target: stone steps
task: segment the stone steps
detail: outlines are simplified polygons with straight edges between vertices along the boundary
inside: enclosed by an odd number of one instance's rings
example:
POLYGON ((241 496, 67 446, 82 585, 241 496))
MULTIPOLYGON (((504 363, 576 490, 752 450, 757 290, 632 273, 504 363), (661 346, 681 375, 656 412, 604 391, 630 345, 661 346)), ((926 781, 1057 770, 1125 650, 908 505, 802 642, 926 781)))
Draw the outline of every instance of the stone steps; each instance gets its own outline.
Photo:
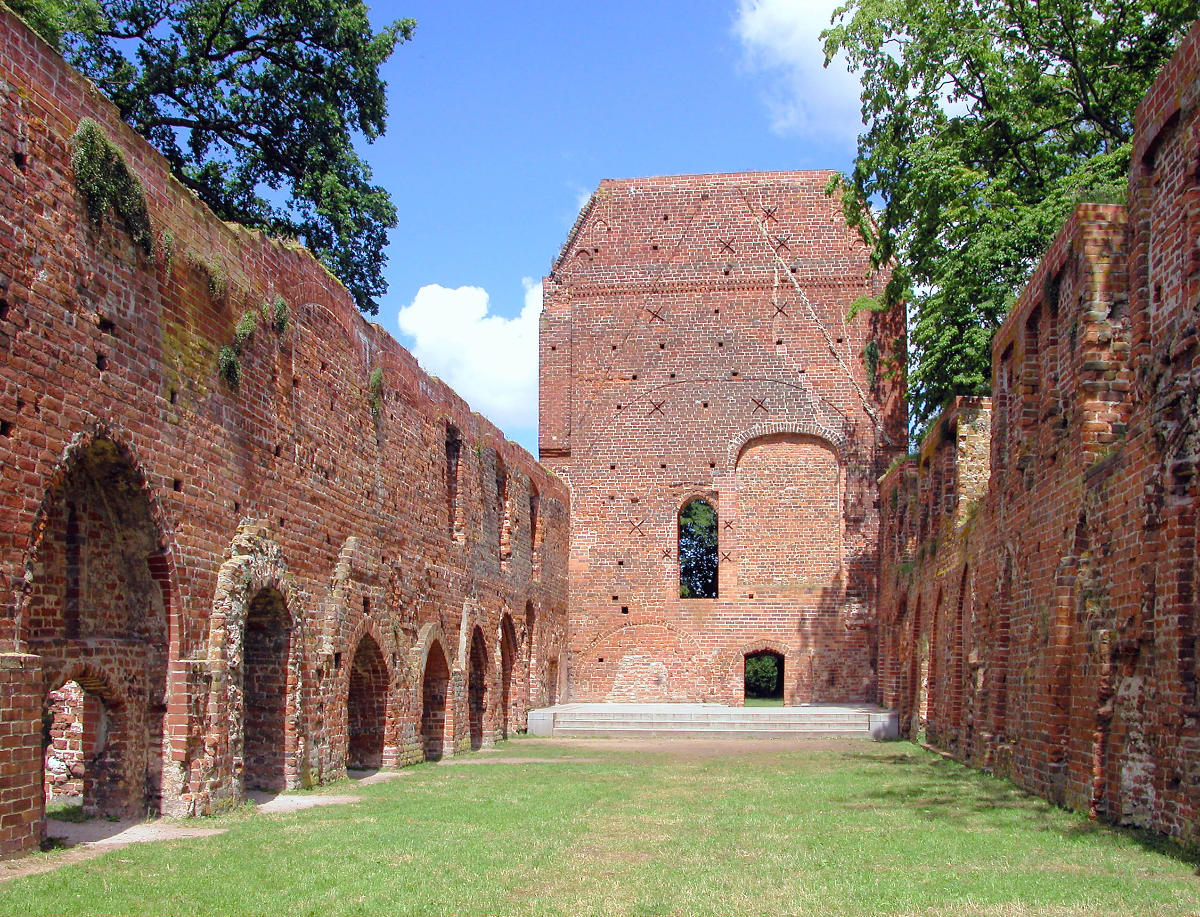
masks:
POLYGON ((881 739, 895 738, 898 733, 898 722, 895 712, 871 705, 813 705, 767 708, 742 708, 713 704, 565 704, 529 712, 529 734, 560 737, 792 738, 828 736, 857 736, 881 739))

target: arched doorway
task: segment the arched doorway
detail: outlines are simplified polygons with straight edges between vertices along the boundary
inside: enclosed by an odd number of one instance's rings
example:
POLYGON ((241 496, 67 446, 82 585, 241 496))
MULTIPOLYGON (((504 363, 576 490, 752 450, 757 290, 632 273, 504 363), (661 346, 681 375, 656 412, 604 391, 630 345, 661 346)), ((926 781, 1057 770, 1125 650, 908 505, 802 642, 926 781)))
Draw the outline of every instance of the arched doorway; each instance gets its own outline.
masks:
POLYGON ((435 641, 429 646, 422 683, 422 702, 421 731, 426 761, 439 761, 444 755, 449 685, 450 681, 448 664, 440 643, 435 641))
POLYGON ((245 790, 281 791, 287 787, 289 750, 292 738, 288 725, 288 703, 291 684, 291 642, 292 620, 281 593, 273 588, 264 588, 257 593, 249 604, 244 630, 243 654, 243 786, 245 790))
POLYGON ((744 704, 751 706, 782 706, 784 693, 784 655, 769 649, 745 654, 743 667, 744 677, 743 682, 744 704))
POLYGON ((111 438, 102 435, 76 446, 48 489, 38 515, 34 541, 25 564, 29 583, 21 608, 21 635, 30 653, 39 655, 45 680, 42 774, 9 775, 31 787, 42 786, 41 799, 69 797, 89 816, 138 817, 161 812, 169 638, 170 579, 166 545, 144 478, 127 450, 111 438))
POLYGON ((482 631, 477 626, 472 633, 469 657, 468 690, 468 711, 470 746, 474 751, 482 747, 484 738, 484 730, 487 708, 487 653, 482 631))
POLYGON ((501 676, 500 690, 501 694, 499 707, 501 720, 501 738, 507 738, 510 729, 517 718, 515 702, 516 698, 511 685, 514 665, 516 657, 516 640, 515 629, 510 615, 504 614, 501 620, 500 636, 501 676))
POLYGON ((389 678, 385 659, 377 643, 369 634, 365 634, 358 643, 350 670, 347 698, 347 753, 346 766, 350 769, 378 768, 382 766, 389 678))
POLYGON ((146 814, 133 808, 133 800, 144 798, 145 788, 135 768, 129 766, 131 754, 126 704, 111 689, 105 678, 84 671, 47 693, 43 708, 43 790, 48 817, 74 817, 75 813, 87 817, 134 817, 146 814))

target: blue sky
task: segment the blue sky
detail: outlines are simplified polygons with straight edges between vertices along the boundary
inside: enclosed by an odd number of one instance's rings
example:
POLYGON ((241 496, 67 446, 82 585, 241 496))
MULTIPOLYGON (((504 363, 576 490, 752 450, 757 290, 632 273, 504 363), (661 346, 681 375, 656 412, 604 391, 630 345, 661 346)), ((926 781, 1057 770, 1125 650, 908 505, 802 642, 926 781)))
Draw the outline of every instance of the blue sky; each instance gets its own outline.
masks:
POLYGON ((822 70, 819 39, 835 4, 805 0, 732 0, 485 3, 462 0, 370 3, 376 25, 407 15, 418 20, 414 41, 399 47, 385 68, 390 104, 387 134, 364 150, 379 182, 393 194, 401 223, 390 235, 389 289, 376 319, 413 351, 426 369, 446 380, 512 438, 536 454, 536 341, 539 286, 581 206, 601 179, 677 173, 849 167, 858 125, 857 84, 843 69, 822 70))

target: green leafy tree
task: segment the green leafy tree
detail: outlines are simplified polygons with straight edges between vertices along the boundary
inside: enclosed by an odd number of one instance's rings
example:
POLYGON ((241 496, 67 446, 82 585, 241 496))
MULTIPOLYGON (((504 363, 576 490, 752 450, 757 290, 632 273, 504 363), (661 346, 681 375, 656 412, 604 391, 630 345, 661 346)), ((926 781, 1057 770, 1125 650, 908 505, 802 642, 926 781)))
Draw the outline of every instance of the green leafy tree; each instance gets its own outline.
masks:
POLYGON ((764 653, 747 657, 744 664, 744 683, 746 696, 753 698, 776 698, 782 696, 782 686, 780 676, 781 659, 774 654, 764 653))
POLYGON ((834 25, 824 33, 827 60, 844 51, 852 70, 861 73, 864 124, 852 172, 841 181, 846 216, 872 249, 875 264, 894 267, 882 305, 909 303, 912 365, 908 378, 911 415, 916 426, 925 425, 954 394, 986 393, 990 383, 990 338, 1041 255, 1075 202, 1123 200, 1135 108, 1198 11, 1192 0, 852 0, 834 13, 834 25))
POLYGON ((685 598, 714 598, 717 594, 719 561, 717 548, 718 544, 717 515, 712 506, 703 500, 697 499, 688 503, 680 512, 678 545, 680 570, 680 597, 685 598))
POLYGON ((176 176, 222 218, 304 242, 348 288, 360 309, 374 314, 386 286, 382 276, 388 229, 396 224, 396 210, 386 190, 372 183, 371 170, 354 149, 355 139, 375 140, 385 130, 385 85, 378 72, 398 43, 410 39, 416 23, 405 18, 373 33, 363 0, 9 0, 10 5, 114 101, 124 118, 164 154, 176 176))

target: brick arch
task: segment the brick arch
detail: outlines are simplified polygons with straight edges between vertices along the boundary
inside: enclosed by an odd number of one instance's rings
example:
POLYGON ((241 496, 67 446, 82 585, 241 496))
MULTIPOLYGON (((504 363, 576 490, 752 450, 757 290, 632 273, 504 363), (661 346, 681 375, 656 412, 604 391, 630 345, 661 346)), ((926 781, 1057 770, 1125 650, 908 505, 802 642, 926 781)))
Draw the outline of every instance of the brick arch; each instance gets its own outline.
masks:
POLYGON ((796 421, 762 422, 753 425, 740 432, 731 439, 728 449, 728 459, 730 467, 734 467, 746 448, 753 444, 754 440, 776 435, 794 435, 814 438, 821 441, 834 453, 840 466, 845 464, 849 444, 844 434, 814 420, 800 420, 796 421))
POLYGON ((142 713, 121 688, 121 679, 106 667, 90 662, 74 662, 45 673, 41 710, 50 743, 44 750, 40 761, 42 800, 56 788, 65 788, 68 794, 80 793, 84 815, 115 818, 144 817, 151 798, 147 790, 147 764, 145 747, 138 742, 138 728, 142 721, 142 713), (82 766, 82 773, 74 777, 69 771, 57 778, 50 777, 50 762, 56 758, 68 766, 82 766), (72 682, 78 687, 79 693, 63 690, 72 682))
MULTIPOLYGON (((396 679, 395 648, 392 641, 387 639, 375 621, 359 612, 355 625, 349 632, 343 647, 346 674, 339 691, 344 688, 344 700, 348 707, 352 701, 352 686, 354 678, 354 664, 360 646, 365 638, 369 638, 375 645, 382 659, 382 721, 383 737, 380 755, 381 759, 375 767, 397 760, 395 728, 397 700, 393 685, 396 679)), ((347 714, 345 739, 348 747, 351 741, 351 720, 348 709, 347 714)))
POLYGON ((100 420, 75 433, 47 477, 23 563, 24 573, 13 620, 13 633, 18 650, 39 654, 48 693, 70 680, 121 709, 120 753, 106 764, 104 815, 176 814, 182 788, 175 770, 167 787, 164 763, 172 755, 171 736, 186 720, 186 713, 167 714, 170 664, 180 656, 178 604, 174 597, 174 545, 163 507, 148 481, 146 469, 122 427, 100 420), (116 638, 105 650, 103 675, 95 664, 96 652, 88 641, 93 638, 116 638))
POLYGON ((749 655, 769 651, 782 656, 784 660, 784 678, 783 691, 784 703, 788 704, 793 701, 788 690, 787 677, 800 671, 800 654, 797 649, 781 641, 763 638, 751 641, 721 654, 716 670, 727 673, 726 695, 737 705, 738 701, 744 699, 744 660, 749 655))
POLYGON ((738 586, 766 594, 784 594, 799 584, 811 590, 844 588, 847 547, 847 493, 846 466, 836 444, 827 437, 800 429, 812 424, 764 424, 738 446, 733 471, 738 516, 749 523, 733 528, 733 542, 738 560, 738 586))
MULTIPOLYGON (((288 789, 299 786, 303 747, 307 744, 302 717, 303 675, 302 660, 305 642, 304 598, 292 578, 285 557, 266 524, 253 522, 241 525, 230 547, 230 557, 219 567, 210 623, 209 663, 217 673, 208 709, 209 729, 223 737, 222 750, 229 758, 226 772, 235 773, 234 760, 243 758, 245 743, 245 631, 250 608, 259 596, 269 592, 277 593, 289 621, 287 657, 284 666, 284 754, 283 783, 288 789), (218 676, 225 683, 218 689, 218 676)), ((239 774, 234 773, 234 783, 226 791, 236 799, 244 792, 239 774)))
POLYGON ((418 632, 416 641, 410 653, 413 664, 412 669, 419 677, 423 675, 427 663, 430 650, 435 644, 439 647, 449 666, 451 657, 446 651, 447 642, 443 630, 439 621, 435 620, 422 625, 418 632))
POLYGON ((92 662, 81 662, 77 661, 64 666, 43 670, 44 695, 58 689, 72 680, 85 690, 92 692, 103 698, 112 705, 124 705, 127 701, 125 693, 121 691, 118 680, 102 666, 92 662))
POLYGON ((469 637, 466 642, 469 648, 464 673, 466 678, 468 727, 471 749, 477 749, 487 744, 486 739, 490 734, 495 704, 489 700, 489 655, 485 633, 482 626, 476 624, 471 628, 469 637))
POLYGON ((517 726, 520 719, 519 684, 513 682, 519 674, 520 645, 512 616, 507 610, 502 613, 496 635, 496 651, 494 663, 496 678, 496 711, 499 722, 499 731, 502 738, 507 738, 508 734, 517 726))
POLYGON ((438 760, 447 754, 453 754, 455 726, 451 664, 442 627, 438 621, 428 622, 420 628, 416 643, 410 653, 417 680, 414 688, 416 696, 416 736, 426 760, 438 760), (429 672, 431 653, 441 671, 429 672))
POLYGON ((94 422, 71 438, 45 482, 42 499, 34 513, 31 535, 26 548, 23 565, 23 581, 16 597, 14 637, 17 651, 22 651, 22 622, 25 600, 33 586, 36 560, 46 532, 46 521, 51 505, 80 463, 85 453, 100 439, 113 443, 119 457, 129 468, 134 483, 146 501, 159 552, 149 559, 151 574, 161 590, 167 626, 168 643, 174 657, 178 655, 181 630, 178 619, 179 610, 173 586, 176 580, 177 548, 173 535, 174 529, 154 489, 150 486, 144 464, 129 442, 131 438, 125 430, 117 424, 102 420, 94 422))

